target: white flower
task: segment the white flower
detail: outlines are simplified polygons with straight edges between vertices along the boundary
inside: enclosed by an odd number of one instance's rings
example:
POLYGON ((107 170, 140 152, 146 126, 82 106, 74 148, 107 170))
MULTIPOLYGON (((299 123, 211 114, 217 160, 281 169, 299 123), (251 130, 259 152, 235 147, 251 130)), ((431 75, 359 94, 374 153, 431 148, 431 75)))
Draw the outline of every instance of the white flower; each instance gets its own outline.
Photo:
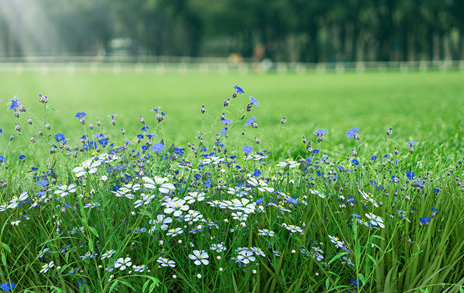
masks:
POLYGON ((189 254, 189 258, 196 261, 193 263, 198 266, 199 265, 203 263, 204 265, 208 265, 209 263, 208 259, 207 261, 208 256, 207 252, 203 250, 199 251, 200 250, 195 250, 193 251, 193 255, 191 254, 189 254))
POLYGON ((368 213, 370 214, 365 214, 365 216, 371 220, 371 224, 374 226, 378 226, 382 228, 386 227, 385 226, 383 223, 383 219, 382 218, 377 216, 372 213, 368 213))
POLYGON ((70 184, 72 185, 63 185, 57 186, 57 188, 54 192, 54 194, 57 194, 61 196, 62 197, 64 197, 70 193, 72 193, 76 192, 76 188, 74 184, 70 184))
POLYGON ((310 189, 311 194, 316 195, 322 198, 326 198, 324 197, 326 196, 320 193, 316 190, 314 190, 310 189))
POLYGON ((51 262, 42 266, 42 268, 39 273, 46 273, 50 268, 54 267, 54 261, 51 261, 51 262))
POLYGON ((259 229, 258 232, 259 230, 259 234, 257 235, 262 236, 268 236, 273 237, 274 235, 274 231, 266 229, 259 229))
POLYGON ((241 262, 242 263, 247 264, 251 262, 253 262, 257 259, 252 255, 254 255, 253 252, 249 251, 240 251, 237 257, 237 262, 241 262))
POLYGON ((156 176, 155 175, 154 180, 148 177, 144 177, 141 179, 145 182, 144 186, 147 188, 152 189, 158 189, 160 192, 165 194, 169 193, 169 189, 170 190, 176 189, 174 185, 170 183, 166 183, 170 180, 169 179, 165 177, 163 178, 156 176))
POLYGON ((170 217, 166 217, 165 215, 161 214, 157 215, 157 220, 150 220, 149 223, 153 225, 152 230, 156 230, 157 226, 158 227, 162 230, 167 230, 168 228, 168 224, 172 222, 172 218, 170 217))
POLYGON ((329 235, 329 237, 332 243, 334 243, 337 248, 345 247, 344 246, 344 241, 339 239, 338 237, 333 236, 329 235))
POLYGON ((72 170, 72 172, 77 173, 76 176, 78 178, 82 177, 87 174, 85 173, 93 174, 97 172, 97 167, 101 165, 101 161, 93 161, 92 159, 88 159, 82 163, 80 167, 77 167, 72 170))
POLYGON ((166 214, 170 214, 174 212, 174 216, 177 217, 179 217, 182 213, 182 211, 186 211, 189 209, 189 205, 184 204, 187 202, 183 199, 180 200, 174 201, 169 201, 167 202, 167 206, 164 210, 164 211, 166 214))
POLYGON ((172 260, 170 260, 166 258, 159 257, 157 260, 157 262, 161 264, 161 266, 166 267, 176 267, 175 262, 172 260))
POLYGON ((222 243, 220 244, 212 244, 210 248, 210 250, 217 251, 219 253, 220 253, 225 250, 225 248, 222 243))
POLYGON ((225 160, 223 158, 219 158, 214 156, 212 156, 209 158, 204 159, 203 164, 209 164, 211 163, 215 165, 219 164, 225 160))
POLYGON ((126 267, 130 267, 132 265, 131 258, 129 257, 124 258, 120 258, 115 262, 114 266, 115 268, 119 268, 121 271, 125 269, 126 267))
POLYGON ((370 194, 368 194, 361 190, 358 190, 366 201, 371 202, 375 207, 379 207, 375 200, 374 200, 372 195, 370 194))
POLYGON ((170 236, 174 237, 183 233, 183 230, 180 228, 174 228, 176 229, 171 229, 167 231, 169 232, 165 235, 170 236))
POLYGON ((257 179, 250 177, 247 182, 251 185, 257 187, 258 190, 262 192, 266 192, 265 191, 269 192, 273 192, 274 190, 273 188, 269 187, 267 187, 267 183, 260 179, 259 182, 257 179))
POLYGON ((135 272, 143 272, 147 269, 146 265, 142 265, 140 266, 135 266, 134 269, 135 272))
POLYGON ((19 220, 15 221, 13 221, 12 220, 11 225, 15 225, 18 226, 21 221, 19 220))
POLYGON ((293 233, 297 232, 304 233, 302 229, 299 227, 295 225, 289 225, 285 228, 288 230, 293 233))
POLYGON ((203 201, 205 198, 205 193, 201 192, 202 193, 194 192, 188 192, 189 195, 184 198, 187 202, 189 204, 191 204, 197 201, 203 201))
POLYGON ((241 212, 236 212, 238 213, 233 213, 231 214, 234 220, 235 219, 241 221, 246 221, 248 216, 248 214, 245 214, 241 212))
POLYGON ((286 161, 284 161, 277 164, 277 166, 282 167, 289 166, 289 168, 294 168, 298 166, 299 164, 300 163, 290 160, 286 161))
POLYGON ((113 250, 108 250, 110 251, 106 251, 101 257, 101 261, 102 260, 106 258, 109 258, 117 251, 113 250))
POLYGON ((6 208, 10 209, 13 209, 17 207, 20 203, 28 198, 28 196, 27 192, 23 192, 19 197, 19 198, 15 196, 10 201, 10 205, 6 208))

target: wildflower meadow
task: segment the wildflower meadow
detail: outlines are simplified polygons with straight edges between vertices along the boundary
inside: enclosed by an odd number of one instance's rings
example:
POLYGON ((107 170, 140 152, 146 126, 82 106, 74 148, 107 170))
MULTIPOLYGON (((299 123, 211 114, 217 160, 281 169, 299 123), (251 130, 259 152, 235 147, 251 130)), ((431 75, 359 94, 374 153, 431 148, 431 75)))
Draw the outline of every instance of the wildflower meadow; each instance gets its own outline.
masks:
MULTIPOLYGON (((176 123, 167 105, 153 101, 153 106, 129 117, 123 111, 98 117, 87 112, 85 103, 72 110, 71 117, 61 117, 59 102, 46 93, 29 93, 35 97, 26 104, 20 96, 2 98, 0 133, 0 289, 10 292, 464 292, 464 200, 462 142, 463 126, 455 123, 455 132, 440 132, 439 127, 416 136, 427 141, 414 139, 414 129, 407 135, 398 121, 365 130, 345 116, 343 129, 332 130, 329 116, 323 126, 301 113, 282 111, 285 103, 292 104, 292 93, 280 98, 286 102, 274 109, 270 116, 259 110, 266 105, 267 97, 257 95, 242 84, 231 83, 228 87, 215 90, 216 99, 210 104, 194 99, 195 109, 176 130, 166 131, 170 123, 176 123), (291 127, 296 118, 308 121, 305 127, 291 127), (377 133, 367 132, 382 128, 377 133)), ((381 116, 383 108, 371 109, 381 116)), ((400 117, 408 128, 408 117, 400 117)), ((440 114, 425 112, 423 116, 440 114)), ((460 116, 460 109, 453 109, 460 116)))

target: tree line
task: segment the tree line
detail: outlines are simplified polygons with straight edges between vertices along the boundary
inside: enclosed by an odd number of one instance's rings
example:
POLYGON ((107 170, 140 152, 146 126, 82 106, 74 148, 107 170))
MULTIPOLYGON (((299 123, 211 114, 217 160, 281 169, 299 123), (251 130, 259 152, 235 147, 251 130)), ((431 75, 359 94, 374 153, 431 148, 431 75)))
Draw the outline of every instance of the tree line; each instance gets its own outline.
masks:
POLYGON ((234 54, 247 58, 258 60, 265 58, 275 61, 306 62, 357 61, 459 60, 464 59, 464 1, 460 0, 236 0, 210 1, 206 0, 1 0, 0 5, 0 57, 12 57, 34 55, 52 55, 56 56, 77 55, 106 55, 117 54, 122 47, 123 53, 133 56, 197 56, 222 57, 234 54))

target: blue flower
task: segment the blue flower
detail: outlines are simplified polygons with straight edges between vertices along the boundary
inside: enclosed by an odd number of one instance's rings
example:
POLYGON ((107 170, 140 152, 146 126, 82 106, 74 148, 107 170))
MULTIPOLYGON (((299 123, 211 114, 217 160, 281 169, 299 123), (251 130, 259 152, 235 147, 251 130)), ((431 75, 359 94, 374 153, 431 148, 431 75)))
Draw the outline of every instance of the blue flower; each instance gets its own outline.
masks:
POLYGON ((228 129, 221 129, 220 133, 221 135, 225 135, 227 133, 228 129))
POLYGON ((79 112, 74 116, 77 118, 82 118, 88 115, 84 112, 79 112))
POLYGON ((250 146, 246 146, 243 148, 243 152, 248 155, 252 153, 253 152, 253 148, 250 146))
POLYGON ((137 138, 142 139, 144 138, 144 135, 143 134, 139 134, 138 133, 137 138))
POLYGON ((60 133, 57 133, 55 136, 56 141, 59 143, 60 141, 64 141, 62 142, 66 141, 66 139, 64 135, 60 133))
POLYGON ((432 211, 435 211, 433 212, 438 211, 440 210, 433 208, 435 207, 431 207, 432 211))
POLYGON ((149 133, 147 133, 146 136, 150 138, 156 137, 157 135, 149 133))
POLYGON ((151 110, 157 113, 160 107, 158 107, 156 108, 151 110))
POLYGON ((42 187, 49 185, 51 183, 47 180, 42 180, 38 182, 37 181, 37 185, 41 186, 42 187))
POLYGON ((26 156, 24 155, 20 155, 19 158, 21 160, 25 159, 26 156))
POLYGON ((102 133, 97 133, 99 134, 95 134, 94 137, 97 138, 103 137, 105 135, 102 133))
POLYGON ((109 141, 107 140, 109 139, 104 138, 99 140, 98 139, 98 143, 101 145, 107 145, 109 141))
POLYGON ((323 129, 320 129, 316 131, 315 134, 317 135, 321 135, 328 134, 328 131, 323 129))
POLYGON ((13 97, 10 101, 10 106, 8 110, 16 110, 19 105, 19 103, 20 99, 15 97, 13 97))
POLYGON ((243 94, 245 93, 244 90, 236 85, 235 84, 234 88, 238 93, 243 94))
POLYGON ((3 163, 4 161, 4 157, 2 156, 0 156, 0 163, 3 163))
POLYGON ((130 140, 124 139, 124 141, 128 144, 133 144, 130 140))
POLYGON ((259 106, 259 102, 253 97, 251 96, 249 97, 251 102, 251 103, 257 105, 255 106, 259 106))
POLYGON ((353 159, 352 162, 353 163, 356 165, 359 165, 359 161, 355 159, 353 159))
POLYGON ((410 180, 414 179, 415 173, 413 172, 407 172, 406 175, 410 180))
POLYGON ((0 288, 4 291, 10 291, 15 288, 16 285, 14 283, 10 282, 5 282, 0 284, 0 288))
POLYGON ((107 117, 109 117, 113 119, 116 115, 117 117, 117 114, 112 114, 107 117))
POLYGON ((151 128, 149 126, 145 126, 140 129, 142 131, 146 131, 151 128))
POLYGON ((347 132, 346 137, 352 138, 359 130, 359 128, 357 127, 355 127, 351 129, 347 132))
POLYGON ((407 144, 410 146, 416 145, 418 143, 416 142, 408 142, 407 144))
POLYGON ((245 126, 250 126, 255 120, 256 119, 255 116, 253 116, 247 120, 245 124, 245 126))
POLYGON ((311 152, 314 154, 318 154, 320 151, 317 149, 315 149, 311 152))
POLYGON ((435 195, 437 195, 440 191, 440 189, 435 189, 433 190, 435 195))
POLYGON ((227 123, 228 124, 232 123, 232 120, 228 119, 222 119, 221 122, 225 124, 227 123))
POLYGON ((378 157, 376 156, 372 156, 371 159, 372 160, 375 162, 376 161, 378 157))
POLYGON ((426 223, 432 220, 431 219, 430 217, 422 217, 424 218, 420 218, 420 220, 422 223, 426 223))
POLYGON ((4 130, 0 129, 0 133, 3 133, 3 131, 4 130))
POLYGON ((157 143, 152 146, 152 150, 159 154, 160 153, 164 150, 165 147, 164 144, 160 143, 157 143))
POLYGON ((363 284, 361 280, 358 280, 354 278, 352 278, 349 280, 353 285, 358 286, 363 286, 363 284), (358 284, 359 281, 359 285, 358 284))

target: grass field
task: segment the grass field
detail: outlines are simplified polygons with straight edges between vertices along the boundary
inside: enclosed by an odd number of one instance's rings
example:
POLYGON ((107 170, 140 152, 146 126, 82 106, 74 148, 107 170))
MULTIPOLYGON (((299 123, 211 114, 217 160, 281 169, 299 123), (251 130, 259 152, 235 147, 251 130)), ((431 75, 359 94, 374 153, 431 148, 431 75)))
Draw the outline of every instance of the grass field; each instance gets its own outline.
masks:
MULTIPOLYGON (((221 129, 220 114, 225 110, 228 117, 235 121, 248 102, 248 95, 254 96, 260 103, 247 118, 252 115, 256 116, 259 125, 258 134, 264 146, 274 146, 273 141, 266 141, 266 137, 279 132, 284 138, 279 141, 290 155, 294 146, 300 142, 303 134, 310 138, 316 129, 323 128, 329 131, 327 142, 335 147, 345 141, 344 133, 354 125, 360 128, 360 134, 365 141, 374 141, 391 126, 404 142, 412 140, 424 142, 424 147, 432 148, 444 144, 448 147, 459 150, 452 142, 461 140, 463 131, 460 109, 464 109, 464 89, 462 82, 464 76, 463 72, 437 72, 433 73, 398 73, 277 75, 273 74, 222 75, 202 74, 177 75, 137 74, 90 73, 60 74, 52 73, 44 75, 36 73, 4 74, 0 78, 1 98, 5 102, 17 95, 30 112, 42 113, 37 102, 39 92, 46 95, 57 112, 49 114, 55 132, 61 132, 71 139, 71 143, 77 143, 73 137, 82 135, 75 113, 84 111, 88 114, 87 119, 95 124, 96 117, 101 120, 107 132, 118 132, 123 127, 133 133, 140 128, 139 117, 140 113, 150 123, 156 124, 155 114, 151 109, 158 107, 168 115, 162 125, 162 136, 169 142, 184 143, 188 140, 192 141, 199 131, 214 135, 221 129), (246 92, 224 109, 222 103, 230 96, 235 84, 241 86, 246 92), (109 114, 117 114, 117 131, 110 125, 109 114), (289 121, 281 132, 276 130, 283 115, 289 121), (206 104, 207 114, 200 115, 200 106, 206 104)), ((6 111, 0 117, 0 126, 8 133, 8 128, 13 129, 12 121, 6 111)), ((253 136, 248 136, 248 141, 252 141, 253 136)))
POLYGON ((119 73, 30 74, 0 74, 1 103, 5 108, 15 94, 27 111, 16 118, 13 110, 0 110, 0 281, 2 291, 23 292, 288 292, 464 292, 464 230, 463 146, 464 73, 460 72, 275 75, 249 74, 244 75, 119 73), (234 84, 246 90, 224 108, 223 103, 234 91, 234 84), (248 96, 254 96, 259 103, 247 113, 248 96), (155 106, 167 114, 160 124, 156 120, 155 106), (46 105, 38 101, 38 93, 47 94, 49 101, 46 105), (244 125, 253 115, 258 129, 244 125), (108 114, 117 114, 114 127, 108 114), (52 125, 51 131, 44 128, 45 120, 52 125), (226 134, 215 135, 228 126, 226 134), (98 117, 102 123, 101 128, 95 125, 98 117), (75 117, 79 111, 85 122, 75 117), (32 119, 32 126, 27 124, 27 115, 32 119), (199 112, 203 103, 207 113, 199 112), (303 143, 303 134, 311 144, 303 143))

